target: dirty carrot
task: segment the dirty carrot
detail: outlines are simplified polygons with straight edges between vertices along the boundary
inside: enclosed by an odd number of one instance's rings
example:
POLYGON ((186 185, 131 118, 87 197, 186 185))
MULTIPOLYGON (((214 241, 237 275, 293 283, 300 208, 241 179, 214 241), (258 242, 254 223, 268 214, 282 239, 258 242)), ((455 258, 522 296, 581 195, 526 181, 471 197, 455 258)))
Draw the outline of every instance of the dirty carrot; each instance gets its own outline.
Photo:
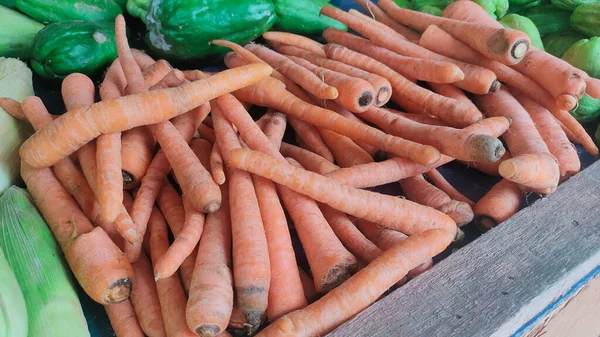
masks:
POLYGON ((395 283, 406 275, 408 271, 416 267, 425 260, 434 256, 445 249, 451 241, 444 230, 434 229, 408 238, 391 249, 386 251, 366 267, 357 273, 344 283, 307 307, 284 316, 271 324, 256 336, 262 337, 281 336, 307 336, 324 335, 369 306, 395 283), (369 291, 365 292, 364 285, 369 283, 369 291), (320 324, 313 324, 316 320, 320 324), (340 303, 345 304, 340 308, 340 303))
POLYGON ((375 4, 369 0, 355 0, 354 2, 358 4, 362 9, 376 20, 389 27, 399 34, 404 37, 408 40, 412 42, 418 42, 420 37, 418 33, 405 26, 402 25, 393 19, 388 16, 384 11, 375 4))
POLYGON ((25 116, 20 102, 10 98, 6 97, 0 97, 0 108, 2 109, 15 118, 22 121, 27 121, 26 116, 25 116))
POLYGON ((186 308, 186 319, 188 327, 199 336, 215 336, 227 328, 233 305, 233 280, 231 268, 232 264, 231 257, 231 231, 230 210, 227 189, 227 184, 221 186, 223 198, 222 207, 215 212, 207 215, 204 232, 199 244, 198 253, 191 282, 188 302, 186 308))
POLYGON ((210 159, 210 168, 213 179, 218 185, 223 185, 226 180, 224 169, 223 160, 220 152, 217 143, 213 143, 213 146, 211 150, 210 159))
POLYGON ((70 110, 42 129, 24 143, 20 149, 20 154, 23 159, 35 167, 47 167, 53 165, 61 159, 71 154, 88 142, 103 133, 123 131, 136 126, 157 123, 188 111, 213 98, 244 86, 257 82, 269 75, 272 69, 268 66, 260 64, 254 64, 220 72, 205 80, 188 83, 176 88, 172 88, 121 97, 119 99, 100 102, 88 106, 70 110))
POLYGON ((272 78, 268 78, 262 82, 235 92, 238 98, 263 106, 268 106, 284 113, 306 121, 316 126, 326 128, 357 141, 363 142, 389 152, 405 156, 411 153, 411 159, 425 164, 435 162, 439 159, 439 152, 431 147, 418 144, 386 134, 376 129, 340 116, 334 112, 306 103, 283 88, 280 81, 272 78), (419 151, 410 151, 414 148, 419 151))
POLYGON ((323 45, 318 42, 306 37, 299 35, 291 33, 281 32, 266 32, 262 35, 265 40, 270 42, 274 42, 292 46, 306 50, 323 57, 325 57, 325 53, 323 51, 323 45))
POLYGON ((306 90, 318 97, 324 99, 334 99, 338 97, 338 91, 336 88, 322 82, 317 76, 306 69, 298 65, 284 56, 263 46, 256 44, 249 44, 244 47, 276 69, 282 74, 306 90))
POLYGON ((155 281, 153 275, 152 267, 147 256, 142 253, 136 262, 132 263, 134 274, 132 281, 133 286, 130 299, 139 320, 139 324, 147 337, 157 337, 166 336, 164 324, 155 281))
MULTIPOLYGON (((255 189, 249 173, 231 166, 227 166, 226 171, 229 181, 229 194, 233 247, 233 269, 237 303, 254 331, 260 325, 261 317, 267 308, 271 274, 267 242, 255 189)), ((230 123, 223 115, 223 111, 228 110, 225 99, 232 96, 225 95, 212 102, 213 120, 217 142, 221 151, 224 156, 234 149, 240 147, 239 141, 230 123)))
POLYGON ((421 174, 413 177, 407 178, 400 181, 404 194, 408 199, 424 205, 430 206, 450 216, 455 221, 458 226, 462 226, 471 222, 473 218, 473 210, 467 203, 454 200, 440 189, 425 180, 421 174))
MULTIPOLYGON (((342 116, 351 120, 353 120, 362 124, 367 124, 363 120, 357 117, 356 115, 334 102, 328 101, 330 102, 318 102, 314 100, 312 102, 318 103, 322 107, 329 109, 336 112, 342 116)), ((359 141, 354 142, 368 153, 372 157, 380 150, 370 145, 359 141)))
POLYGON ((491 229, 500 223, 517 213, 524 199, 524 195, 517 184, 507 179, 503 179, 491 188, 475 205, 473 209, 475 214, 475 222, 479 228, 486 231, 491 229))
POLYGON ((215 143, 216 141, 214 130, 205 124, 201 123, 198 127, 197 130, 201 138, 206 140, 212 143, 215 143))
POLYGON ((144 337, 144 333, 142 330, 134 309, 130 300, 126 300, 118 304, 106 305, 105 309, 112 328, 116 337, 144 337))
POLYGON ((475 169, 491 176, 499 176, 498 168, 502 161, 509 159, 511 156, 509 151, 505 151, 505 154, 500 159, 495 162, 490 163, 476 162, 471 162, 459 161, 467 166, 475 169))
POLYGON ((372 161, 373 160, 370 154, 360 147, 348 137, 340 135, 332 131, 325 129, 320 130, 321 136, 333 154, 336 162, 341 167, 349 167, 366 162, 372 161))
POLYGON ((156 62, 144 69, 142 69, 142 74, 144 78, 145 85, 149 88, 153 86, 159 82, 163 77, 173 70, 170 64, 166 60, 162 59, 156 61, 156 62))
POLYGON ((425 173, 428 180, 439 189, 441 190, 451 198, 458 201, 463 202, 471 206, 475 204, 472 200, 465 196, 461 193, 445 179, 445 177, 435 168, 425 173))
POLYGON ((401 8, 390 0, 379 0, 378 4, 386 13, 399 22, 417 30, 424 31, 429 25, 434 24, 438 26, 479 52, 489 58, 507 65, 513 65, 518 63, 527 53, 531 44, 528 35, 520 31, 510 29, 498 28, 483 24, 462 21, 445 18, 418 12, 401 8))
POLYGON ((397 96, 405 99, 422 107, 428 112, 432 114, 446 122, 450 125, 458 127, 464 127, 474 123, 481 119, 481 112, 474 108, 472 105, 439 95, 421 87, 403 77, 403 76, 381 63, 365 55, 358 53, 340 45, 334 44, 328 44, 325 48, 327 55, 331 58, 375 73, 388 79, 394 89, 392 99, 397 96))

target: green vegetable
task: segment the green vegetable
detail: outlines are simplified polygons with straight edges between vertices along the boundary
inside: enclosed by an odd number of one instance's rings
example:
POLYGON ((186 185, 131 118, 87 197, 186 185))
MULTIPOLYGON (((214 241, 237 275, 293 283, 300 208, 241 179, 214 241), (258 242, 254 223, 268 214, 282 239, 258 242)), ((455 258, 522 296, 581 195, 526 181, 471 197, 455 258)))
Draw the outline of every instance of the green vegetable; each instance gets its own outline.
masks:
POLYGON ((429 14, 437 16, 442 16, 443 10, 438 7, 426 5, 427 6, 420 7, 418 10, 418 11, 429 14))
POLYGON ((327 28, 332 27, 346 32, 348 28, 342 23, 326 16, 320 15, 320 11, 327 2, 319 0, 274 0, 275 8, 277 19, 275 23, 276 29, 288 32, 304 35, 320 36, 323 30, 327 28))
POLYGON ((570 113, 581 123, 586 123, 591 122, 597 120, 600 116, 600 100, 592 98, 586 95, 585 95, 579 100, 578 107, 570 113))
POLYGON ((591 37, 593 38, 580 40, 572 45, 565 53, 562 58, 564 60, 570 64, 586 72, 590 77, 600 78, 600 37, 591 37))
POLYGON ((574 11, 570 17, 570 23, 573 29, 582 33, 590 37, 596 36, 600 36, 600 3, 595 3, 591 4, 584 4, 577 7, 574 11))
POLYGON ((45 26, 20 13, 3 6, 0 6, 0 55, 7 57, 11 57, 28 58, 35 35, 45 26))
POLYGON ((573 44, 578 41, 586 38, 585 36, 577 32, 571 30, 565 32, 550 34, 546 36, 542 39, 546 51, 556 57, 562 58, 564 54, 569 48, 573 44))
POLYGON ((404 8, 411 9, 412 7, 410 2, 406 0, 393 0, 399 7, 404 8))
POLYGON ((453 2, 455 1, 453 0, 412 0, 411 2, 411 6, 416 9, 420 10, 421 7, 427 6, 436 7, 442 10, 444 9, 453 2))
POLYGON ((113 0, 16 0, 16 7, 21 11, 35 19, 45 24, 71 20, 80 20, 97 22, 102 21, 113 21, 118 14, 122 14, 121 6, 113 0))
POLYGON ((502 18, 507 12, 509 8, 509 4, 508 0, 472 0, 481 6, 491 17, 495 19, 502 18))
POLYGON ((150 5, 146 19, 147 31, 147 40, 151 48, 156 52, 164 56, 180 59, 196 59, 207 58, 211 56, 220 56, 226 53, 228 49, 208 44, 215 39, 224 39, 241 44, 245 44, 253 40, 272 27, 276 19, 274 4, 269 0, 171 0, 153 0, 150 5))
POLYGON ((523 6, 532 3, 537 2, 534 0, 510 0, 508 1, 510 6, 516 5, 517 6, 523 6))
POLYGON ((21 287, 25 300, 29 322, 29 336, 41 337, 90 336, 82 309, 69 273, 65 267, 62 257, 62 253, 47 225, 31 201, 27 191, 12 185, 0 198, 0 246, 21 287))
POLYGON ((556 7, 564 10, 573 11, 577 7, 580 5, 585 4, 598 3, 598 0, 551 0, 552 5, 556 6, 556 7))
MULTIPOLYGON (((20 178, 20 159, 18 151, 22 143, 35 132, 28 123, 17 120, 0 108, 0 133, 1 137, 0 144, 0 180, 0 194, 10 186, 17 183, 20 178)), ((25 97, 34 95, 32 80, 32 73, 25 63, 17 59, 0 57, 0 97, 7 97, 21 102, 25 97)))
POLYGON ((140 19, 144 22, 146 22, 146 16, 150 2, 150 0, 128 0, 126 4, 126 9, 129 14, 135 17, 141 18, 140 19))
POLYGON ((529 18, 516 14, 510 14, 505 16, 499 21, 503 26, 507 28, 514 29, 527 33, 530 38, 532 44, 540 50, 544 50, 544 46, 540 37, 539 31, 535 25, 529 18))
POLYGON ((28 324, 26 307, 22 292, 16 279, 0 248, 0 336, 5 337, 22 337, 27 336, 28 324))
POLYGON ((507 13, 513 14, 511 13, 520 14, 525 10, 529 8, 531 8, 539 6, 543 3, 542 0, 536 0, 532 1, 528 0, 526 1, 531 1, 521 5, 517 4, 513 4, 509 1, 510 6, 507 13))
POLYGON ((570 12, 559 9, 552 5, 542 5, 524 10, 521 15, 529 18, 534 23, 542 37, 549 34, 567 31, 571 29, 570 16, 570 12))
POLYGON ((51 24, 40 31, 35 39, 31 57, 31 64, 34 71, 44 78, 53 79, 61 79, 72 73, 78 72, 88 75, 92 75, 117 58, 114 27, 113 22, 104 22, 66 21, 51 24))
POLYGON ((0 5, 5 7, 12 8, 16 8, 16 0, 0 0, 0 5))
POLYGON ((595 135, 595 139, 597 144, 600 144, 600 124, 596 130, 595 135))

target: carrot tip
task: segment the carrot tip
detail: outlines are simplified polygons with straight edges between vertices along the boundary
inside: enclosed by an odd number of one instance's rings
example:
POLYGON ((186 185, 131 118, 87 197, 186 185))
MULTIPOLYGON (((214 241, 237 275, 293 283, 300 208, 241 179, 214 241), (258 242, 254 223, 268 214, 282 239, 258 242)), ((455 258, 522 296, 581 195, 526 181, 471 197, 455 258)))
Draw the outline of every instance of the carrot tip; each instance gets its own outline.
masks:
POLYGON ((218 335, 221 331, 220 327, 216 325, 212 324, 205 324, 200 326, 199 326, 195 329, 195 333, 201 337, 210 337, 218 335))
POLYGON ((483 215, 475 218, 475 224, 478 229, 483 232, 487 232, 499 224, 498 223, 494 218, 488 216, 483 215))
POLYGON ((138 240, 139 236, 136 230, 132 228, 130 229, 128 229, 125 233, 125 238, 129 243, 133 244, 138 240))
POLYGON ((211 213, 215 212, 219 209, 221 205, 221 201, 212 201, 205 205, 203 211, 205 213, 211 213))
POLYGON ((498 80, 494 80, 490 86, 489 91, 490 92, 495 92, 499 90, 501 86, 501 84, 498 80))
POLYGON ((525 56, 529 49, 529 43, 528 41, 523 39, 516 42, 511 52, 512 56, 516 59, 521 59, 525 56))
POLYGON ((133 176, 133 175, 128 172, 124 171, 122 171, 123 183, 126 187, 134 184, 135 180, 133 176))
POLYGON ((110 304, 117 304, 122 302, 128 298, 131 292, 132 287, 132 283, 130 278, 123 278, 115 282, 106 292, 104 298, 104 302, 110 304))

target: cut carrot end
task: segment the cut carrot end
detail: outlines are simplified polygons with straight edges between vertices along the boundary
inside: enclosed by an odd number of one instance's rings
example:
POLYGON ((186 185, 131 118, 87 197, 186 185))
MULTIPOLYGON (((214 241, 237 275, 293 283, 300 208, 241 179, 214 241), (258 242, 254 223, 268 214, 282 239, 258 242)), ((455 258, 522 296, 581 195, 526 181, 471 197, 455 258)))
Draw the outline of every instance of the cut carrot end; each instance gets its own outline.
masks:
POLYGON ((131 244, 134 244, 137 240, 138 242, 139 237, 138 233, 135 229, 131 228, 131 229, 126 230, 124 238, 131 244))
POLYGON ((508 180, 512 180, 511 179, 516 173, 516 167, 511 161, 507 160, 502 162, 499 166, 498 170, 500 175, 504 178, 508 180))
POLYGON ((390 90, 386 87, 381 87, 377 93, 375 103, 376 106, 380 107, 386 104, 389 100, 391 98, 391 94, 390 90))
POLYGON ((194 330, 196 334, 202 337, 205 336, 217 336, 221 331, 220 327, 216 325, 212 324, 205 324, 200 326, 199 326, 194 330))
POLYGON ((573 110, 577 108, 578 106, 578 101, 576 97, 572 95, 568 94, 562 94, 556 98, 556 105, 562 109, 569 110, 573 110))
POLYGON ((125 278, 117 281, 106 291, 104 299, 105 303, 113 304, 117 304, 122 302, 128 298, 131 292, 132 286, 131 279, 125 278))
POLYGON ((529 49, 530 43, 526 40, 520 40, 516 42, 511 51, 511 56, 514 58, 519 60, 523 58, 527 53, 529 49))
POLYGON ((498 80, 494 80, 490 86, 489 91, 490 92, 495 92, 499 90, 501 86, 501 84, 498 80))
POLYGON ((124 187, 127 188, 133 188, 135 183, 135 181, 134 176, 130 173, 126 171, 122 171, 123 183, 124 187))

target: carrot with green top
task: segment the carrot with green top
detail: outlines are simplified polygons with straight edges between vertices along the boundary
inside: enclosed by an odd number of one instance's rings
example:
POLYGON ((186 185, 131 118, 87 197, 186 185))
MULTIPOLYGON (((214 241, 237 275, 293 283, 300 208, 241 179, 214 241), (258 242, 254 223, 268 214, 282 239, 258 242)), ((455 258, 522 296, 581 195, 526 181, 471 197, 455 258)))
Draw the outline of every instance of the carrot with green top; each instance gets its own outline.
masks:
POLYGON ((517 184, 507 179, 503 179, 492 187, 474 206, 475 222, 480 229, 486 231, 491 229, 512 216, 518 212, 525 198, 523 193, 517 184))
POLYGON ((355 0, 354 2, 359 5, 362 9, 376 20, 387 26, 391 28, 396 32, 408 40, 412 42, 418 42, 420 37, 418 33, 405 26, 402 25, 388 16, 385 12, 374 3, 369 0, 355 0))
POLYGON ((118 304, 108 305, 104 307, 114 333, 118 337, 144 337, 144 333, 141 328, 135 312, 130 300, 126 300, 118 304))
POLYGON ((396 282, 406 275, 408 271, 416 267, 425 260, 436 255, 447 247, 451 241, 444 230, 433 229, 408 238, 391 249, 386 251, 375 260, 344 283, 304 309, 299 310, 282 317, 260 332, 257 336, 261 337, 284 336, 307 336, 324 335, 363 310, 375 301, 396 282), (365 288, 368 283, 368 292, 365 288))
POLYGON ((306 60, 293 56, 289 56, 290 59, 313 73, 322 79, 326 83, 338 89, 339 93, 338 97, 335 99, 339 104, 356 113, 362 112, 373 104, 375 95, 375 91, 369 82, 359 78, 354 77, 322 67, 318 67, 306 60))
POLYGON ((233 305, 233 278, 231 268, 232 264, 231 251, 231 231, 230 210, 227 191, 228 187, 225 183, 221 187, 223 198, 222 207, 215 212, 207 215, 204 232, 199 244, 198 255, 194 269, 186 309, 186 319, 188 327, 199 336, 216 336, 227 328, 233 305))
POLYGON ((450 125, 457 127, 464 127, 473 124, 482 118, 480 111, 476 109, 471 105, 439 95, 421 87, 403 77, 392 69, 377 61, 365 55, 356 52, 337 44, 328 44, 325 48, 327 55, 331 58, 375 73, 388 79, 391 83, 394 90, 392 100, 397 96, 401 97, 415 104, 424 108, 424 110, 432 114, 446 122, 450 125))
POLYGON ((283 32, 277 32, 269 31, 262 34, 264 39, 270 42, 274 42, 292 46, 306 50, 311 52, 322 57, 326 57, 323 51, 323 45, 318 42, 306 37, 299 35, 291 33, 283 32))
POLYGON ((393 113, 388 110, 380 108, 372 108, 362 114, 364 119, 378 126, 383 130, 389 133, 400 136, 419 143, 434 146, 442 153, 455 158, 469 161, 490 162, 494 162, 501 158, 505 151, 503 145, 498 139, 488 135, 467 132, 462 129, 455 129, 450 127, 420 124, 404 117, 398 113, 393 113))
POLYGON ((435 24, 482 54, 489 58, 507 65, 513 65, 518 63, 522 60, 529 50, 531 43, 528 35, 520 31, 510 29, 498 28, 487 25, 450 19, 401 8, 391 0, 379 0, 378 5, 389 15, 395 20, 412 28, 423 31, 430 25, 435 24))
POLYGON ((378 75, 370 73, 358 68, 353 67, 337 61, 328 59, 324 55, 323 57, 305 50, 293 46, 283 45, 274 45, 274 48, 285 55, 296 56, 308 61, 317 66, 345 74, 349 76, 365 80, 371 84, 375 91, 375 97, 374 105, 381 106, 387 103, 391 96, 391 85, 388 80, 378 75))
POLYGON ((47 167, 53 165, 61 159, 71 154, 88 142, 103 133, 109 133, 127 130, 133 127, 161 122, 190 110, 215 97, 239 88, 259 81, 269 75, 272 69, 268 66, 260 64, 255 64, 221 72, 206 80, 189 83, 178 87, 122 97, 118 99, 100 102, 68 111, 53 122, 42 129, 24 143, 20 150, 21 158, 35 167, 47 167), (79 130, 75 134, 72 130, 79 130))
POLYGON ((386 134, 376 129, 360 123, 355 122, 340 116, 334 112, 306 103, 283 88, 281 82, 271 77, 262 82, 235 92, 236 97, 262 106, 267 106, 310 123, 318 127, 326 128, 357 141, 360 141, 398 155, 409 156, 414 160, 425 164, 435 162, 439 159, 439 152, 431 147, 418 144, 386 134))
MULTIPOLYGON (((236 296, 239 307, 252 327, 250 331, 254 331, 260 325, 261 317, 267 308, 271 274, 267 242, 255 189, 250 174, 227 165, 226 171, 229 182, 229 197, 231 214, 233 249, 233 267, 236 296)), ((232 96, 225 95, 212 102, 213 120, 217 142, 224 156, 233 149, 240 147, 238 139, 229 122, 222 113, 229 109, 229 104, 224 98, 232 96)))

